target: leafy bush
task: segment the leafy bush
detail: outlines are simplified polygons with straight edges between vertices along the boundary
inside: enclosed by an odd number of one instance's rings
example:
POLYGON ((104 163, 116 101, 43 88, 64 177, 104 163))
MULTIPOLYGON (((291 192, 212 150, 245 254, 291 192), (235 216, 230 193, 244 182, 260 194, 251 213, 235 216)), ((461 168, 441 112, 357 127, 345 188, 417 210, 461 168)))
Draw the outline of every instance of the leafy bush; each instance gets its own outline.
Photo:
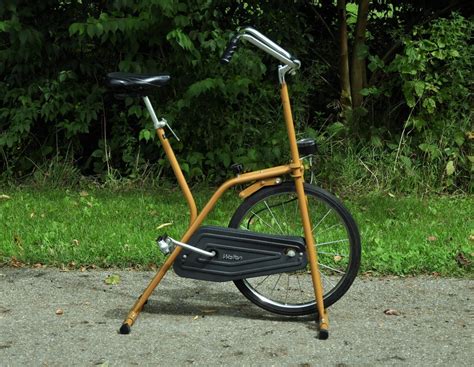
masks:
MULTIPOLYGON (((410 170, 416 165, 427 165, 434 171, 436 179, 442 186, 460 188, 468 187, 474 167, 474 156, 468 151, 473 139, 472 124, 472 97, 471 93, 473 76, 472 59, 474 48, 470 40, 474 24, 458 14, 448 19, 440 18, 425 26, 415 27, 410 36, 403 39, 404 48, 388 65, 384 65, 379 57, 371 57, 370 70, 382 69, 390 79, 378 88, 374 87, 365 89, 366 95, 375 95, 379 103, 388 104, 387 97, 393 100, 402 90, 402 95, 408 109, 405 114, 393 113, 400 105, 390 111, 393 115, 385 120, 398 125, 390 131, 400 131, 399 140, 388 146, 394 153, 393 166, 404 170, 410 170)), ((377 146, 381 144, 376 129, 371 141, 377 146)))
MULTIPOLYGON (((151 161, 166 166, 162 151, 157 145, 150 119, 140 100, 130 98, 118 102, 102 87, 106 72, 118 70, 126 72, 170 72, 173 83, 151 98, 159 115, 166 117, 183 140, 173 145, 182 161, 182 168, 191 179, 219 179, 227 174, 224 170, 237 160, 252 169, 260 165, 281 161, 283 124, 278 124, 281 119, 276 83, 276 62, 269 71, 262 61, 265 55, 241 48, 228 67, 219 66, 219 58, 239 20, 231 12, 241 11, 214 1, 205 0, 193 1, 143 1, 121 0, 108 3, 46 1, 25 6, 11 0, 0 6, 2 41, 8 46, 0 55, 0 93, 3 97, 3 105, 0 109, 0 148, 5 158, 4 166, 10 174, 23 175, 45 160, 68 155, 75 160, 83 173, 136 175, 151 161), (231 29, 223 29, 228 16, 235 20, 226 25, 231 29)), ((255 10, 258 4, 249 4, 244 13, 262 23, 262 14, 255 10)))
MULTIPOLYGON (((362 123, 353 125, 339 121, 337 60, 338 52, 334 34, 338 24, 334 2, 242 1, 227 2, 208 0, 118 0, 107 2, 74 1, 62 2, 51 0, 27 3, 14 0, 5 0, 0 3, 0 142, 2 176, 22 178, 36 171, 39 176, 64 162, 82 174, 116 178, 133 178, 146 175, 163 176, 171 174, 143 103, 137 99, 117 100, 103 88, 105 75, 111 71, 146 73, 170 72, 172 82, 151 97, 159 116, 164 116, 183 140, 172 142, 186 175, 194 181, 206 180, 216 183, 228 175, 227 168, 236 161, 251 169, 283 162, 289 157, 279 99, 275 59, 250 47, 241 47, 227 67, 219 65, 219 58, 235 28, 251 24, 302 59, 303 70, 291 79, 290 88, 298 134, 304 132, 317 138, 321 148, 319 177, 331 183, 341 182, 340 175, 352 176, 361 172, 350 169, 349 156, 370 164, 375 155, 383 155, 380 161, 398 176, 418 177, 428 165, 433 183, 445 187, 468 188, 473 164, 468 148, 469 141, 472 68, 471 22, 459 16, 448 19, 438 19, 409 33, 403 27, 407 20, 418 17, 418 8, 402 4, 395 13, 390 3, 375 3, 367 40, 368 49, 373 55, 384 50, 385 35, 403 35, 403 51, 386 65, 378 56, 371 56, 370 70, 384 76, 363 92, 370 97, 365 106, 351 112, 362 123)), ((374 176, 359 164, 362 171, 374 176)))

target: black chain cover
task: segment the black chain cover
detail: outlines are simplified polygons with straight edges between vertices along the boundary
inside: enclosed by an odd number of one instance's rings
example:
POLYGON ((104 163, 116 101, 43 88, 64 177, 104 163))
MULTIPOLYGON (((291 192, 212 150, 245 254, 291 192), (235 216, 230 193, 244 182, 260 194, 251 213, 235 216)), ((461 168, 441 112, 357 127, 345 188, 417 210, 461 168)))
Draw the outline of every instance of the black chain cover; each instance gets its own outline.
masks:
POLYGON ((228 281, 305 269, 307 262, 304 237, 272 235, 231 228, 211 226, 204 226, 199 228, 191 238, 188 244, 210 252, 214 251, 216 255, 210 258, 184 248, 174 263, 174 270, 179 276, 189 278, 219 282, 228 281))

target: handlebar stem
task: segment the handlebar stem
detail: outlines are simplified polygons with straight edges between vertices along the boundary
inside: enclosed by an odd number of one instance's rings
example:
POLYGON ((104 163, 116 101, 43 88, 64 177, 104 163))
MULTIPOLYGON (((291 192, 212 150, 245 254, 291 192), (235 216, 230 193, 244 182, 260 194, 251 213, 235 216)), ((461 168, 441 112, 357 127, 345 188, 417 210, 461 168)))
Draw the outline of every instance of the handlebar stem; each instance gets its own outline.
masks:
POLYGON ((242 30, 239 37, 248 41, 259 48, 277 59, 285 65, 279 65, 278 71, 280 85, 285 82, 285 74, 288 72, 293 72, 298 69, 302 66, 300 61, 292 57, 290 53, 268 38, 253 28, 247 27, 242 30))
POLYGON ((262 42, 266 44, 271 48, 272 48, 284 56, 289 59, 291 59, 291 54, 285 50, 277 44, 264 35, 253 28, 251 27, 248 27, 244 28, 243 33, 247 33, 253 36, 262 42))

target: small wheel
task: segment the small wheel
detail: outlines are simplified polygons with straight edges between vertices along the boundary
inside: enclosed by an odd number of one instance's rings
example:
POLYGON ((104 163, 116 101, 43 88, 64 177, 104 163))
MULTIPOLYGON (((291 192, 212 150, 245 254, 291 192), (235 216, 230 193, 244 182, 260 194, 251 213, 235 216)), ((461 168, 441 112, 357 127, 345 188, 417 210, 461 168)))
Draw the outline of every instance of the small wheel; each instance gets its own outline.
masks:
MULTIPOLYGON (((324 308, 328 307, 342 297, 353 283, 359 269, 361 249, 360 238, 356 223, 345 207, 332 195, 320 188, 305 183, 305 191, 308 201, 308 208, 318 253, 318 260, 324 292, 324 308)), ((263 233, 300 236, 304 236, 294 182, 286 182, 279 185, 261 189, 244 201, 238 208, 231 219, 229 227, 249 230, 263 233)), ((293 316, 312 314, 317 312, 313 285, 309 268, 298 271, 233 281, 242 294, 259 307, 278 314, 293 316)))
POLYGON ((123 323, 119 330, 119 333, 124 335, 129 334, 130 334, 131 330, 131 326, 129 324, 125 323, 123 323))

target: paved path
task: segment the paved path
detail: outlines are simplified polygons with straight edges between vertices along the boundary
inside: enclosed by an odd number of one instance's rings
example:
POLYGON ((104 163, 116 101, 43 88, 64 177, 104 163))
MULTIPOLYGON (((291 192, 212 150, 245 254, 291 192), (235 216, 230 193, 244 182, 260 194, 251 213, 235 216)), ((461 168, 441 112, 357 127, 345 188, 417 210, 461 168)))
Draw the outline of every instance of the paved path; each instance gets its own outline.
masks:
POLYGON ((232 283, 208 283, 179 278, 169 273, 155 292, 134 326, 129 336, 116 333, 129 308, 154 274, 149 272, 117 271, 121 280, 118 285, 105 285, 104 280, 111 271, 61 272, 57 270, 0 268, 0 366, 285 366, 470 366, 474 365, 473 320, 474 280, 428 278, 359 278, 347 294, 330 309, 330 338, 326 341, 316 340, 315 323, 308 319, 292 319, 270 314, 254 306, 238 293, 232 283), (383 311, 390 308, 400 312, 399 316, 386 316, 383 311), (62 315, 55 314, 58 309, 64 310, 62 315))

